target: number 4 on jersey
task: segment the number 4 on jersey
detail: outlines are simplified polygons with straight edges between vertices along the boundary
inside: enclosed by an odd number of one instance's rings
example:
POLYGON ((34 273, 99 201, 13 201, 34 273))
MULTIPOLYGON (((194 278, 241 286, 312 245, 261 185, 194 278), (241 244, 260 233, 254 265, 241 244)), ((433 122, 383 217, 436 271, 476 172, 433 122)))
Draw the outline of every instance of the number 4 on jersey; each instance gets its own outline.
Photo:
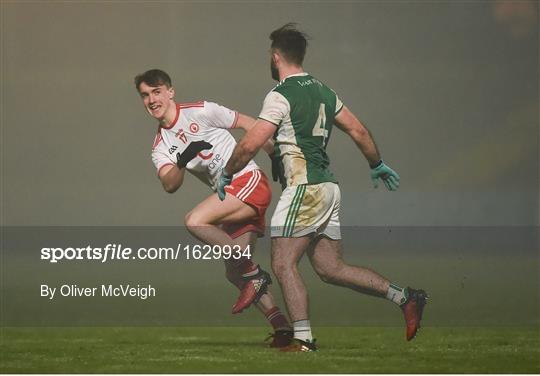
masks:
POLYGON ((318 136, 323 137, 323 146, 326 146, 326 144, 328 137, 328 131, 326 128, 326 121, 325 104, 321 103, 319 107, 319 114, 316 122, 313 129, 312 135, 314 136, 318 136))

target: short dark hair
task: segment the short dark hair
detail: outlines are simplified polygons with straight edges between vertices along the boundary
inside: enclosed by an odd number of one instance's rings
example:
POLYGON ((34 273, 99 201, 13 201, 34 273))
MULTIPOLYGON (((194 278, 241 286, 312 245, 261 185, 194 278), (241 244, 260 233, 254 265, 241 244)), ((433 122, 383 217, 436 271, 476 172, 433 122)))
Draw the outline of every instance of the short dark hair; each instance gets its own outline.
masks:
POLYGON ((140 86, 143 82, 152 87, 156 87, 161 85, 165 85, 168 88, 172 87, 172 82, 170 76, 165 72, 159 69, 152 69, 136 76, 134 80, 135 86, 138 91, 140 86))
POLYGON ((271 44, 271 48, 279 50, 288 62, 298 65, 302 65, 306 52, 308 35, 300 31, 296 27, 296 23, 288 23, 283 26, 275 30, 270 34, 271 44))

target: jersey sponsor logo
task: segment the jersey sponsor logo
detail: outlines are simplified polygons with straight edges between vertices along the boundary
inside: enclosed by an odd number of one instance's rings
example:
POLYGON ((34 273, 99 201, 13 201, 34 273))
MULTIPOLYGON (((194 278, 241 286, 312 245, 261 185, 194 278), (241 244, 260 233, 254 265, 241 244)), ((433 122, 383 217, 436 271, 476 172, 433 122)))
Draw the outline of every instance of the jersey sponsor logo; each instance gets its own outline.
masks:
POLYGON ((211 170, 215 169, 216 167, 221 168, 222 164, 223 166, 224 161, 220 154, 215 154, 215 155, 211 162, 209 163, 208 168, 211 170))
POLYGON ((177 146, 171 146, 173 147, 169 148, 168 152, 170 153, 168 154, 173 154, 178 148, 177 146))
POLYGON ((199 131, 199 127, 198 124, 194 123, 191 123, 189 127, 190 131, 193 133, 197 133, 199 131))

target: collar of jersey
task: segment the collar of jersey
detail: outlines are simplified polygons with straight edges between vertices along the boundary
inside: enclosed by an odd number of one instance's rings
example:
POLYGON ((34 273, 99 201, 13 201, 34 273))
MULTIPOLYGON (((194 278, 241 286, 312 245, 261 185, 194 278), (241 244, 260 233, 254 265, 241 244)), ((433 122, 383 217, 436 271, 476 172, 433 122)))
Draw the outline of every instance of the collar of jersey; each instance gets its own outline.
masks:
POLYGON ((176 124, 178 121, 181 109, 181 105, 180 103, 176 103, 176 116, 171 125, 167 127, 162 125, 159 125, 159 128, 162 128, 167 130, 173 128, 176 124))
POLYGON ((287 80, 288 78, 302 76, 306 76, 310 74, 306 72, 304 72, 300 73, 292 74, 286 77, 281 81, 280 80, 280 84, 287 80))

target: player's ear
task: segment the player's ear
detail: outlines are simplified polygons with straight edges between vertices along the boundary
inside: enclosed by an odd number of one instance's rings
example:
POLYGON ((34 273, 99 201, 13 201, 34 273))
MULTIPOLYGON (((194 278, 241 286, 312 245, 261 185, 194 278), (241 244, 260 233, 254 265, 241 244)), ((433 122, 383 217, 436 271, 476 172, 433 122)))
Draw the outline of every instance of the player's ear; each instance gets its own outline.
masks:
POLYGON ((175 91, 173 87, 171 87, 168 89, 169 93, 169 99, 173 100, 171 99, 173 99, 175 95, 175 91))
POLYGON ((274 50, 274 52, 272 54, 272 59, 276 67, 280 66, 280 64, 286 61, 286 60, 280 52, 279 50, 274 50))
POLYGON ((280 59, 280 56, 278 52, 274 50, 271 54, 271 58, 275 66, 279 61, 280 59))

